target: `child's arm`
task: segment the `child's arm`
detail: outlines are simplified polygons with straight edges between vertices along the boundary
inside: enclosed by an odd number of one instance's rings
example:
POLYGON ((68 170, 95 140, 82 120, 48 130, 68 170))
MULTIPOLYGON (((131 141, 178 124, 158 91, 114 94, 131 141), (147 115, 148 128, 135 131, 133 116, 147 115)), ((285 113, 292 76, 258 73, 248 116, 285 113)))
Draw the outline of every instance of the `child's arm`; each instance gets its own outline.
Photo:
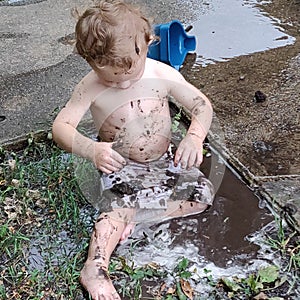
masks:
POLYGON ((193 166, 199 167, 203 159, 203 143, 211 125, 212 117, 212 112, 213 112, 211 104, 208 98, 194 86, 187 82, 179 72, 171 68, 169 69, 168 75, 169 83, 168 81, 169 91, 179 105, 184 107, 191 115, 191 122, 186 135, 180 143, 176 152, 174 162, 176 166, 179 162, 183 168, 189 168, 193 166))
POLYGON ((109 173, 120 170, 126 162, 120 154, 112 149, 112 143, 97 142, 79 133, 76 128, 80 121, 91 105, 91 95, 88 95, 87 91, 83 88, 84 84, 80 83, 75 89, 71 98, 64 108, 59 113, 54 121, 52 130, 53 132, 53 138, 59 146, 69 152, 71 152, 88 159, 92 161, 98 169, 106 173, 109 173))

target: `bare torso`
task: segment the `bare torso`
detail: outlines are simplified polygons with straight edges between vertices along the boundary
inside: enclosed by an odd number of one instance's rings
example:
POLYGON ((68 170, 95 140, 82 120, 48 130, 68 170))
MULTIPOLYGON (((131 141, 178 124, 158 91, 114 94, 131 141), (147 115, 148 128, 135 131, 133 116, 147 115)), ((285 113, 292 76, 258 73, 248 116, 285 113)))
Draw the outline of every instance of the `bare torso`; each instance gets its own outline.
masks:
POLYGON ((113 148, 123 156, 139 162, 151 161, 157 159, 166 152, 170 142, 171 126, 167 92, 163 86, 157 86, 156 79, 143 79, 126 90, 110 88, 97 96, 91 107, 91 112, 100 137, 102 141, 110 142, 114 142, 113 148))

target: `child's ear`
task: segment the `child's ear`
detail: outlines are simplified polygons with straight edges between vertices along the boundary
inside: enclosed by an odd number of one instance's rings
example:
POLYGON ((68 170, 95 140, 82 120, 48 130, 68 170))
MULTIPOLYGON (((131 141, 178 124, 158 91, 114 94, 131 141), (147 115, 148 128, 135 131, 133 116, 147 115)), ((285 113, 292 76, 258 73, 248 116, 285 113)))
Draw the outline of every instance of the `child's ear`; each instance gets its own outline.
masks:
POLYGON ((149 37, 148 47, 155 39, 156 39, 154 35, 151 34, 149 37))
POLYGON ((152 43, 156 41, 157 42, 161 41, 160 40, 160 37, 155 35, 150 34, 152 35, 149 36, 149 40, 148 45, 149 47, 152 43))

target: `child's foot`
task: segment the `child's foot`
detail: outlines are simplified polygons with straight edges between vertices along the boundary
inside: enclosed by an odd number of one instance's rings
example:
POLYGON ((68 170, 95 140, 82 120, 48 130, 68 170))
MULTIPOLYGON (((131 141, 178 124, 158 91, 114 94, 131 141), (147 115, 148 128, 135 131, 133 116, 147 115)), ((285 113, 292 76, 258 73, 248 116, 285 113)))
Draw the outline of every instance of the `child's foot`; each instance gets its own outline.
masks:
POLYGON ((135 223, 129 223, 125 228, 121 235, 120 239, 120 243, 124 242, 133 232, 135 227, 135 223))
POLYGON ((84 287, 90 294, 93 300, 121 300, 121 299, 112 283, 112 282, 105 267, 101 267, 97 261, 87 260, 81 272, 80 277, 80 282, 84 287))
POLYGON ((201 213, 207 209, 208 205, 206 205, 208 204, 191 201, 177 201, 171 202, 170 200, 166 214, 166 219, 164 220, 180 217, 184 217, 193 215, 201 213))

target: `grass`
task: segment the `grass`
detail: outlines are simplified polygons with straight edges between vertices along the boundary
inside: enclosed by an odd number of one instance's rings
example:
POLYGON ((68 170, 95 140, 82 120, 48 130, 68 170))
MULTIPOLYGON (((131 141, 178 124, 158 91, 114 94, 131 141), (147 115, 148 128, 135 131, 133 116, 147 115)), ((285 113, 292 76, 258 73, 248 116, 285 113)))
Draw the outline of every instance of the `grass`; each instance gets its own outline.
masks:
MULTIPOLYGON (((73 157, 56 147, 51 141, 37 142, 31 138, 26 148, 18 152, 0 149, 0 291, 0 299, 88 299, 87 295, 82 289, 78 281, 80 271, 86 258, 90 232, 97 212, 85 199, 74 176, 73 157)), ((191 264, 184 256, 172 271, 168 271, 157 265, 151 264, 138 268, 130 257, 113 257, 110 266, 110 274, 120 293, 126 299, 140 299, 142 293, 144 299, 161 299, 172 300, 203 299, 194 290, 195 285, 201 282, 211 287, 209 294, 210 299, 249 299, 258 295, 268 295, 269 299, 284 299, 282 295, 292 290, 296 283, 291 278, 299 278, 299 237, 284 225, 280 217, 277 221, 277 231, 265 240, 274 250, 280 253, 285 263, 281 269, 274 265, 261 269, 245 278, 212 278, 210 270, 205 270, 206 277, 197 278, 190 268, 191 264), (284 276, 287 271, 294 277, 284 276)))
POLYGON ((300 245, 299 236, 296 231, 294 231, 284 225, 284 220, 280 217, 276 217, 276 221, 278 230, 275 235, 274 233, 268 237, 267 242, 271 247, 273 249, 281 252, 281 255, 287 258, 287 262, 286 269, 288 272, 292 270, 300 270, 300 245))
POLYGON ((0 154, 1 159, 0 180, 1 218, 0 223, 1 245, 1 267, 0 271, 2 279, 1 286, 2 299, 42 299, 42 297, 53 297, 58 300, 61 295, 75 296, 78 291, 82 294, 78 283, 79 269, 85 258, 89 237, 88 228, 80 218, 79 210, 86 204, 78 188, 71 169, 72 157, 66 155, 59 149, 50 143, 35 143, 30 139, 27 148, 17 153, 2 150, 0 154), (32 264, 32 248, 41 253, 37 263, 32 264), (65 233, 64 238, 59 237, 61 233, 65 233), (62 248, 61 242, 65 243, 62 248), (59 247, 64 250, 58 251, 59 247))

